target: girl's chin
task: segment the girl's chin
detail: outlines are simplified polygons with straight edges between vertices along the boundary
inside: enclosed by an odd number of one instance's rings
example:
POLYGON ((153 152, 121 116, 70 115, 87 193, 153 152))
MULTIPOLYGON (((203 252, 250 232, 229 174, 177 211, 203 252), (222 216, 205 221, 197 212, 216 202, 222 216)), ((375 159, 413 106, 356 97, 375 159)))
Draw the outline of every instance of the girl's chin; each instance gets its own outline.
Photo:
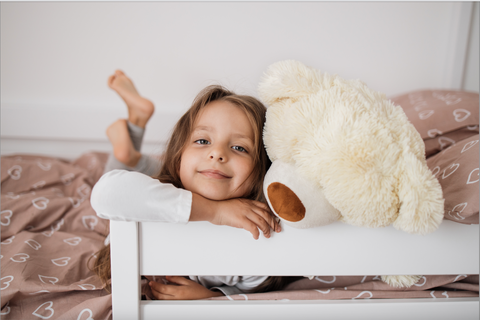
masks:
POLYGON ((222 192, 221 192, 210 190, 203 190, 197 193, 201 194, 200 195, 210 200, 213 200, 218 201, 230 199, 231 197, 224 193, 226 191, 222 190, 222 192))
POLYGON ((229 191, 224 188, 201 188, 197 193, 206 198, 212 200, 218 201, 231 199, 241 197, 238 192, 233 193, 231 192, 227 192, 229 191))

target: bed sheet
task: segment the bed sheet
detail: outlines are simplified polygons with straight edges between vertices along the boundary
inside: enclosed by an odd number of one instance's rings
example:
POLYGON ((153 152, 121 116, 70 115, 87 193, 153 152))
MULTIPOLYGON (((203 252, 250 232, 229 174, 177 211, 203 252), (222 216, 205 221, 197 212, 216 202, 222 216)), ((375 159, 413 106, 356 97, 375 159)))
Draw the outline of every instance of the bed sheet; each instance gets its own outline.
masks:
MULTIPOLYGON (((69 161, 45 156, 23 155, 6 156, 1 159, 1 297, 1 314, 3 319, 111 319, 111 294, 102 289, 100 281, 88 267, 89 260, 104 244, 105 237, 108 233, 108 221, 98 218, 90 204, 90 191, 102 173, 108 154, 91 152, 83 155, 74 161, 69 161)), ((380 281, 378 276, 328 276, 316 277, 312 280, 304 279, 290 284, 285 291, 219 297, 212 300, 286 300, 408 298, 445 298, 478 296, 478 275, 424 276, 420 282, 408 290, 392 288, 380 281)))
POLYGON ((99 280, 87 266, 88 259, 103 246, 105 236, 108 232, 108 221, 98 218, 90 204, 90 191, 103 172, 106 155, 99 153, 87 153, 73 162, 48 157, 29 155, 21 155, 1 157, 1 285, 2 319, 107 319, 111 317, 111 295, 103 289, 99 280))

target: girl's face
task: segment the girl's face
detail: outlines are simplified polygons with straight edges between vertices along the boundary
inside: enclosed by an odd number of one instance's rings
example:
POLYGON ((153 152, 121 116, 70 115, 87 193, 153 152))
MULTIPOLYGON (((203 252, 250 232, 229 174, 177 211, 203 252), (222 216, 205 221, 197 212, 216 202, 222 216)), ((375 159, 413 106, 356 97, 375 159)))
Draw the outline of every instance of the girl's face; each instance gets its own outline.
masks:
POLYGON ((246 181, 253 169, 254 163, 253 155, 254 149, 254 132, 244 111, 239 107, 227 101, 214 101, 205 106, 200 112, 195 122, 193 130, 181 157, 180 172, 180 178, 185 189, 194 192, 212 200, 223 200, 245 196, 251 191, 253 176, 246 181))

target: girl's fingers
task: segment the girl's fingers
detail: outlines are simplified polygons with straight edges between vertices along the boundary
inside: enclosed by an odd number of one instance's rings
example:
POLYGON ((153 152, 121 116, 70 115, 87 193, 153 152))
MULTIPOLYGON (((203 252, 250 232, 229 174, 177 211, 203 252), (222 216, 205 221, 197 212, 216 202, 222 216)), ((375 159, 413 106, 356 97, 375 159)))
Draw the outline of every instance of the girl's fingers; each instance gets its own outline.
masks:
POLYGON ((270 227, 268 223, 264 220, 264 218, 259 215, 255 213, 252 214, 246 217, 248 219, 254 223, 256 227, 258 227, 263 233, 265 237, 269 238, 270 236, 270 227))
POLYGON ((244 229, 250 232, 253 236, 256 241, 258 239, 260 234, 259 232, 256 224, 247 218, 246 217, 242 224, 244 229))
POLYGON ((165 292, 168 287, 159 283, 152 281, 149 282, 149 283, 152 293, 157 299, 164 300, 169 300, 174 298, 173 296, 168 294, 165 292))
POLYGON ((166 276, 166 279, 171 282, 176 284, 183 285, 187 285, 189 280, 183 277, 179 276, 166 276))
POLYGON ((276 232, 280 231, 278 223, 275 216, 274 215, 270 213, 268 206, 260 202, 257 203, 264 205, 263 206, 268 208, 268 211, 262 209, 264 208, 257 206, 257 208, 252 208, 252 209, 255 213, 263 218, 270 227, 270 228, 276 232))
POLYGON ((262 202, 254 200, 252 200, 253 204, 267 211, 268 212, 270 212, 270 207, 266 204, 262 202))

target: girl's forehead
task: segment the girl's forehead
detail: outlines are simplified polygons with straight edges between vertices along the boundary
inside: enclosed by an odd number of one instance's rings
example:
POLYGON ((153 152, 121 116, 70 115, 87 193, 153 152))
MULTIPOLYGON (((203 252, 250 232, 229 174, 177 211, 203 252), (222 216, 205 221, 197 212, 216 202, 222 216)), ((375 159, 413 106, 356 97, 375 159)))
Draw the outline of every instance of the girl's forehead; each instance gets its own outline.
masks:
POLYGON ((252 126, 244 110, 240 107, 227 101, 215 101, 206 105, 199 113, 194 125, 194 131, 226 132, 246 138, 253 139, 254 135, 252 126))

